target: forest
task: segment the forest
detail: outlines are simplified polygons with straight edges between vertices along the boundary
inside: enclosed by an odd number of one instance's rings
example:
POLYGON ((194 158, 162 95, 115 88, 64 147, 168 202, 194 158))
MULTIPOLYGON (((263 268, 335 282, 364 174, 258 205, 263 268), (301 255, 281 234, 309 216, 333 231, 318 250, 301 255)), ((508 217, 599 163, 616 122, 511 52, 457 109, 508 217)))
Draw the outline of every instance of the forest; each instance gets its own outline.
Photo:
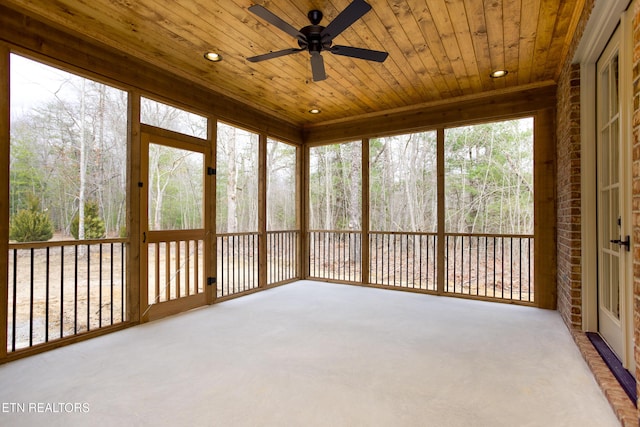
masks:
MULTIPOLYGON (((10 192, 11 240, 86 239, 126 236, 126 178, 127 92, 12 55, 10 192), (45 232, 42 236, 34 236, 20 229, 41 224, 45 232)), ((533 225, 533 118, 526 118, 445 130, 445 231, 454 233, 532 234, 533 225)), ((370 231, 436 232, 437 227, 437 147, 435 130, 373 139, 369 143, 369 165, 370 231)), ((310 147, 308 207, 310 230, 361 230, 362 142, 356 142, 310 147)), ((258 134, 220 122, 217 127, 216 233, 258 232, 258 134)), ((202 228, 203 168, 202 155, 152 144, 149 149, 149 229, 202 228)), ((269 138, 267 145, 267 230, 294 230, 300 227, 300 219, 296 217, 296 147, 269 138)), ((201 138, 206 137, 208 119, 149 99, 143 98, 141 122, 201 138)))
MULTIPOLYGON (((452 233, 491 234, 533 234, 533 118, 446 129, 444 150, 445 168, 445 231, 452 233)), ((369 147, 369 165, 370 231, 437 232, 437 152, 436 131, 370 139, 369 147)), ((311 147, 309 210, 311 230, 361 230, 361 216, 362 149, 360 142, 311 147)))

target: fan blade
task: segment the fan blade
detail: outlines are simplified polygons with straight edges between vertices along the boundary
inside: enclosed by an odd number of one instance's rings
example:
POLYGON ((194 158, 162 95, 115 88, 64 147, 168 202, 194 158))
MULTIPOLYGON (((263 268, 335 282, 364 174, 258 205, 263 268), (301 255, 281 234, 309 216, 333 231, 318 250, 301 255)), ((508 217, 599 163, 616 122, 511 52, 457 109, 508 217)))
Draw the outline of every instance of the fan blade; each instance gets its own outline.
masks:
POLYGON ((247 60, 251 62, 258 62, 279 57, 299 52, 306 49, 294 48, 282 50, 280 51, 272 52, 252 57, 248 57, 247 60))
POLYGON ((323 58, 322 57, 319 52, 311 52, 311 64, 313 80, 314 82, 325 80, 326 76, 323 58))
POLYGON ((330 22, 324 30, 322 30, 321 35, 324 41, 330 41, 359 19, 371 9, 371 6, 363 0, 355 0, 350 4, 330 22))
POLYGON ((339 55, 372 61, 380 62, 384 62, 388 56, 387 52, 378 51, 374 50, 358 48, 354 47, 337 45, 330 48, 329 51, 334 54, 339 55))
POLYGON ((297 39, 302 39, 304 42, 307 38, 298 30, 271 12, 267 9, 260 5, 253 5, 248 8, 248 10, 264 20, 297 39))

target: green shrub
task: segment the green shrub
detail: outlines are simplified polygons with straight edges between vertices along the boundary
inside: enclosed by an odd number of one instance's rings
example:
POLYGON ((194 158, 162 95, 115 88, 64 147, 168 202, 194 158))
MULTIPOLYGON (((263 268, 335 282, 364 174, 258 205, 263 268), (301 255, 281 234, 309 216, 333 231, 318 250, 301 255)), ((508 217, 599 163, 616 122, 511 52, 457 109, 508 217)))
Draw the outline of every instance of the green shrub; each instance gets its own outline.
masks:
POLYGON ((19 242, 46 241, 53 237, 53 226, 51 221, 46 213, 41 211, 39 207, 39 203, 37 198, 33 196, 28 200, 29 208, 18 211, 11 221, 9 232, 9 239, 19 242))
MULTIPOLYGON (((105 234, 105 225, 104 220, 99 217, 99 208, 97 202, 87 202, 84 207, 85 217, 85 239, 96 239, 103 238, 105 234)), ((70 230, 72 235, 75 239, 79 239, 79 217, 76 213, 72 221, 70 230)))

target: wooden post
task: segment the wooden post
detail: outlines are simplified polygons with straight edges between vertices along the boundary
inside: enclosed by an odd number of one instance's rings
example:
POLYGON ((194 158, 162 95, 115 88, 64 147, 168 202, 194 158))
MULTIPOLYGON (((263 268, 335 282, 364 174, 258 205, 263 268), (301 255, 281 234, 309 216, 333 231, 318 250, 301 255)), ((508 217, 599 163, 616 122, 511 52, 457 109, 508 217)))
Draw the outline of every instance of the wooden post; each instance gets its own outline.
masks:
POLYGON ((141 288, 145 289, 145 296, 148 277, 141 276, 141 211, 140 198, 141 186, 143 181, 140 173, 141 165, 140 95, 137 91, 130 91, 128 98, 128 119, 129 125, 127 139, 127 189, 126 193, 127 205, 128 246, 127 251, 127 298, 126 303, 128 320, 140 323, 141 303, 146 307, 147 299, 141 299, 141 288))
MULTIPOLYGON (((9 183, 10 173, 9 169, 10 147, 10 51, 4 44, 0 44, 0 168, 1 172, 0 181, 0 229, 0 253, 9 254, 9 183)), ((8 255, 0 257, 0 361, 7 357, 7 344, 8 336, 7 332, 8 312, 8 255)))
POLYGON ((308 145, 299 148, 298 152, 301 156, 299 163, 298 175, 301 179, 301 188, 300 207, 301 223, 302 227, 300 231, 301 238, 300 241, 300 279, 307 279, 309 276, 309 263, 310 259, 309 238, 309 171, 310 160, 309 162, 310 150, 308 145))
POLYGON ((370 216, 370 193, 369 170, 369 139, 365 137, 362 141, 362 152, 361 159, 362 163, 361 194, 361 253, 361 280, 364 285, 370 283, 369 270, 369 238, 370 216))
POLYGON ((259 135, 258 164, 258 172, 259 176, 258 189, 258 221, 259 243, 258 247, 259 255, 259 269, 258 282, 259 288, 265 288, 267 284, 267 269, 268 265, 267 258, 267 220, 266 222, 267 211, 267 135, 262 133, 259 135))
POLYGON ((555 155, 554 132, 554 109, 546 109, 538 112, 534 118, 534 258, 534 297, 538 307, 549 309, 556 309, 557 292, 556 287, 557 279, 556 234, 555 209, 555 155))
POLYGON ((308 224, 306 220, 307 216, 307 195, 306 190, 307 186, 306 171, 306 157, 305 152, 308 150, 302 146, 296 146, 296 228, 299 233, 298 244, 296 249, 297 263, 297 277, 303 279, 307 279, 308 267, 308 255, 307 250, 308 224))
POLYGON ((442 295, 445 291, 445 281, 446 277, 445 266, 445 160, 444 156, 445 134, 444 128, 438 128, 437 131, 437 258, 437 293, 442 295))
MULTIPOLYGON (((205 221, 204 225, 205 229, 204 254, 205 266, 205 290, 206 300, 209 305, 215 303, 217 296, 217 283, 209 284, 209 277, 217 278, 217 247, 216 224, 216 190, 217 176, 214 174, 210 176, 208 174, 205 183, 204 195, 205 201, 204 211, 205 221)), ((206 163, 208 167, 216 169, 217 161, 217 120, 213 117, 207 116, 207 140, 209 144, 206 163)))

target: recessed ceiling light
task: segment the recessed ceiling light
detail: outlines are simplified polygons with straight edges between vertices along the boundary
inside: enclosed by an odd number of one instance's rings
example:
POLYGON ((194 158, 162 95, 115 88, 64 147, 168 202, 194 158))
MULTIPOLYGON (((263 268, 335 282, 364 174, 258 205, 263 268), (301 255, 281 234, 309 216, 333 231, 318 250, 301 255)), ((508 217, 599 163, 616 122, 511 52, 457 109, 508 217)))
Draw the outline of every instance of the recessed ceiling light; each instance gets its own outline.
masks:
POLYGON ((508 73, 508 71, 506 70, 495 70, 497 71, 493 71, 490 75, 490 77, 494 78, 498 78, 505 77, 508 73))
POLYGON ((309 110, 309 113, 314 114, 318 114, 322 111, 318 108, 313 108, 309 110))
POLYGON ((222 60, 222 59, 221 55, 215 52, 208 52, 204 54, 205 59, 206 59, 213 62, 218 62, 222 60))

